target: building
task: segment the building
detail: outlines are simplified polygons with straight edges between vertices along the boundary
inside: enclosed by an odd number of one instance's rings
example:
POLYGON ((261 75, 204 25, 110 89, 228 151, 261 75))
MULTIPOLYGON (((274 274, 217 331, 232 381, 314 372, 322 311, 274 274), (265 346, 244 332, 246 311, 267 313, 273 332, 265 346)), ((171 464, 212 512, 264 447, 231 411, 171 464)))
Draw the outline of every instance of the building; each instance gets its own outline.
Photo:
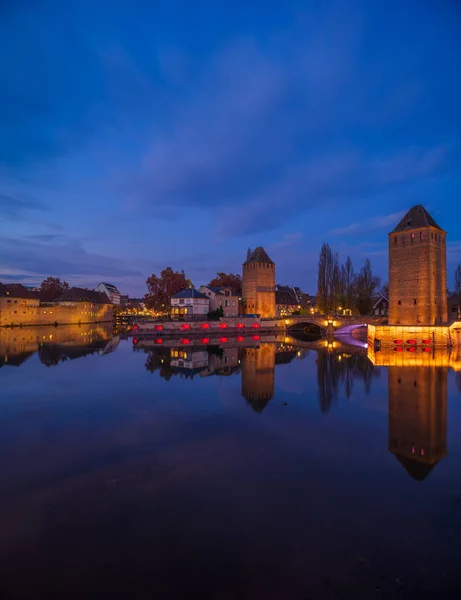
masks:
POLYGON ((263 344, 258 348, 246 348, 242 349, 242 371, 241 388, 242 394, 247 401, 256 412, 261 413, 264 409, 274 394, 275 372, 275 357, 276 349, 275 344, 263 344))
POLYGON ((447 310, 448 318, 449 322, 459 320, 461 319, 461 303, 460 299, 457 294, 451 294, 447 299, 447 310))
POLYGON ((77 287, 73 287, 66 291, 50 305, 50 309, 56 311, 56 321, 59 322, 58 316, 61 315, 67 315, 67 323, 73 323, 80 324, 85 323, 108 322, 113 320, 113 306, 108 296, 103 292, 77 287))
POLYGON ((171 297, 171 316, 177 318, 184 318, 207 315, 210 310, 210 302, 209 297, 194 288, 188 288, 171 297))
POLYGON ((407 365, 409 366, 390 366, 388 370, 389 412, 389 451, 395 455, 398 460, 411 477, 418 481, 424 480, 439 460, 447 454, 447 381, 448 367, 443 367, 407 365))
POLYGON ((382 295, 375 303, 373 306, 372 310, 372 314, 378 316, 388 316, 389 304, 389 302, 386 296, 382 295))
POLYGON ((0 326, 4 326, 14 324, 33 322, 38 314, 40 304, 38 294, 28 289, 23 285, 13 283, 11 284, 0 284, 0 326))
POLYGON ((105 293, 108 297, 113 305, 120 305, 121 301, 121 295, 119 291, 116 286, 110 283, 106 282, 101 282, 95 289, 95 291, 105 293))
POLYGON ((198 290, 209 298, 209 311, 212 312, 222 307, 223 311, 224 317, 237 317, 239 313, 239 297, 234 293, 232 289, 228 287, 206 286, 201 286, 198 290))
POLYGON ((269 257, 262 247, 257 247, 254 251, 248 250, 247 259, 243 265, 242 287, 243 305, 245 314, 258 314, 264 318, 276 317, 275 270, 275 264, 269 257))
POLYGON ((446 234, 429 214, 422 205, 418 205, 411 208, 393 231, 388 235, 389 241, 389 325, 438 325, 447 323, 446 234))
POLYGON ((296 290, 299 289, 286 286, 277 285, 275 294, 277 315, 280 316, 284 316, 291 315, 295 311, 299 311, 301 308, 301 299, 296 290))

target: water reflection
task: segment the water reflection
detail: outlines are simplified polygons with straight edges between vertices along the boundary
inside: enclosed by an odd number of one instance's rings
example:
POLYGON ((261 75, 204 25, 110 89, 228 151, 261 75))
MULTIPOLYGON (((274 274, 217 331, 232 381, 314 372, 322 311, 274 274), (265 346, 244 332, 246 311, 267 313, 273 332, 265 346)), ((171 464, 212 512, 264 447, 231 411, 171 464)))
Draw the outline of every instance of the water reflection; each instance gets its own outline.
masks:
POLYGON ((338 390, 343 387, 345 396, 349 399, 352 393, 355 380, 363 382, 365 393, 370 394, 372 379, 380 377, 380 372, 368 358, 364 350, 357 348, 346 350, 336 343, 336 347, 327 348, 327 351, 318 352, 316 363, 317 367, 318 395, 321 412, 325 414, 330 410, 332 403, 338 398, 338 390))
POLYGON ((243 396, 257 414, 262 412, 274 394, 275 364, 276 348, 274 344, 262 344, 257 348, 249 348, 243 349, 242 386, 241 388, 243 396))
POLYGON ((0 328, 0 366, 20 366, 32 356, 37 353, 41 363, 47 366, 53 366, 68 360, 79 358, 93 353, 104 354, 114 351, 118 345, 120 340, 119 335, 114 335, 111 325, 101 324, 99 325, 65 326, 54 327, 0 328))
POLYGON ((457 371, 456 378, 458 383, 461 370, 461 357, 458 350, 446 349, 439 349, 431 351, 419 350, 412 352, 399 352, 389 349, 376 352, 370 347, 368 353, 371 363, 388 367, 389 433, 388 447, 411 477, 418 481, 423 481, 437 464, 447 453, 447 384, 449 367, 457 371))

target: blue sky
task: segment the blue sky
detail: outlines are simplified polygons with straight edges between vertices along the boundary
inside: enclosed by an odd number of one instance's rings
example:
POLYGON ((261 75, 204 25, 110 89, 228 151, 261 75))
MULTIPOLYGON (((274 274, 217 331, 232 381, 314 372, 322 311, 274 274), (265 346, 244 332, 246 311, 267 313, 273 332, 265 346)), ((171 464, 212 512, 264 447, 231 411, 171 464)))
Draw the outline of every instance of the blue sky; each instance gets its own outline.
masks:
POLYGON ((357 269, 368 256, 378 274, 387 279, 387 234, 411 205, 422 203, 448 233, 449 285, 457 262, 461 261, 461 5, 453 0, 300 2, 180 1, 5 1, 0 9, 0 281, 40 282, 46 275, 62 276, 75 285, 93 286, 103 279, 117 284, 122 293, 144 294, 146 276, 167 266, 185 270, 196 285, 208 282, 217 270, 239 272, 248 247, 263 245, 277 265, 277 283, 298 285, 312 294, 316 289, 316 265, 321 242, 328 241, 344 258, 350 254, 357 269))

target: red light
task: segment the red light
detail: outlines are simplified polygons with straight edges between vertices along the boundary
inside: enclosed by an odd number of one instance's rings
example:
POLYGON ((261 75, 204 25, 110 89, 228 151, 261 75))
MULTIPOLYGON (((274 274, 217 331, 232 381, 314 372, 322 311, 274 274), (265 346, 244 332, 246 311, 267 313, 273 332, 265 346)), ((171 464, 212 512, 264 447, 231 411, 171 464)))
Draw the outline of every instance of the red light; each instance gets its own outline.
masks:
POLYGON ((136 331, 139 329, 139 326, 136 324, 133 325, 133 330, 136 331))
POLYGON ((414 347, 410 347, 406 349, 408 350, 407 351, 411 352, 415 352, 416 348, 414 347))
POLYGON ((260 328, 260 324, 256 323, 255 323, 251 326, 256 329, 256 328, 260 328))
POLYGON ((424 347, 423 349, 423 353, 424 352, 428 353, 431 352, 431 348, 429 347, 424 347))
POLYGON ((403 344, 403 340, 395 339, 394 342, 394 344, 401 345, 403 344))
POLYGON ((223 329, 228 327, 228 324, 226 323, 220 323, 219 327, 223 329))
POLYGON ((431 340, 427 339, 425 340, 423 340, 423 344, 431 344, 431 340))
POLYGON ((244 339, 244 336, 238 336, 237 339, 238 342, 240 342, 244 341, 245 337, 244 339))
POLYGON ((211 326, 207 323, 202 323, 201 325, 201 329, 209 329, 210 327, 211 326))
POLYGON ((260 340, 260 336, 258 335, 254 335, 253 338, 253 340, 257 341, 260 340))
POLYGON ((416 344, 416 340, 412 339, 408 340, 407 343, 411 345, 415 345, 416 344))
POLYGON ((181 343, 185 345, 190 344, 190 339, 186 338, 184 338, 180 340, 181 343))
POLYGON ((155 341, 156 344, 163 344, 163 339, 159 338, 158 337, 155 341))
POLYGON ((220 337, 219 340, 221 343, 224 343, 228 342, 228 338, 226 337, 220 337))
POLYGON ((202 338, 201 342, 204 344, 208 344, 210 341, 210 339, 205 337, 203 338, 202 338))
POLYGON ((183 330, 189 330, 191 328, 190 324, 185 324, 187 323, 183 324, 181 325, 183 326, 181 326, 183 330))
POLYGON ((156 325, 155 328, 155 330, 159 331, 163 330, 163 325, 156 325))
POLYGON ((138 340, 137 339, 133 339, 133 344, 136 345, 138 344, 138 340))
POLYGON ((397 346, 399 347, 394 348, 394 351, 398 352, 402 352, 403 351, 403 347, 401 346, 397 346))
POLYGON ((237 322, 236 327, 241 329, 244 328, 245 325, 242 323, 238 323, 237 322))

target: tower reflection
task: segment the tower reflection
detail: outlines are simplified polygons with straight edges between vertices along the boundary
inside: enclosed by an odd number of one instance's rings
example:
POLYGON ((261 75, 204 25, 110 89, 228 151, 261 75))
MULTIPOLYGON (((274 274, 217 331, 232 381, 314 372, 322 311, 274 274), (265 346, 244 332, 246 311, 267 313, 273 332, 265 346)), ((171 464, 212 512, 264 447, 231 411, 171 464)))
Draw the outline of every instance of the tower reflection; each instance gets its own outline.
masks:
POLYGON ((411 477, 418 481, 423 481, 437 464, 447 453, 447 383, 449 367, 459 371, 461 367, 461 357, 448 349, 433 351, 422 349, 411 352, 399 352, 389 349, 377 352, 370 348, 368 354, 371 361, 376 365, 388 367, 388 384, 389 424, 388 443, 389 451, 393 453, 411 477))
POLYGON ((262 344, 257 348, 246 348, 242 349, 242 394, 253 409, 258 413, 262 412, 274 394, 274 384, 275 362, 276 349, 275 344, 262 344))

